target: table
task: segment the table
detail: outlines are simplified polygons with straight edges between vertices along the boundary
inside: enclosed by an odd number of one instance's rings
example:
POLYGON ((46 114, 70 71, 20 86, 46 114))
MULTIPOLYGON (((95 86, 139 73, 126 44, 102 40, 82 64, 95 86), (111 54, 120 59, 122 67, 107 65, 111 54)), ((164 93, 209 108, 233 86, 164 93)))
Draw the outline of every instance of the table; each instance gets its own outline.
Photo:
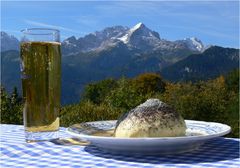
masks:
MULTIPOLYGON (((26 143, 24 139, 24 132, 23 126, 15 125, 1 124, 0 128, 1 132, 1 139, 0 143, 1 153, 0 167, 32 168, 39 167, 50 168, 85 167, 90 168, 94 167, 99 168, 104 167, 115 168, 113 167, 120 168, 140 167, 149 168, 156 167, 160 168, 164 167, 179 168, 197 168, 201 167, 216 168, 240 168, 239 147, 239 139, 225 138, 219 138, 209 141, 199 149, 188 153, 175 155, 153 156, 144 156, 138 155, 132 156, 112 154, 102 151, 95 147, 90 145, 86 146, 72 145, 62 145, 47 141, 34 143, 26 143)), ((65 128, 60 128, 60 137, 71 137, 65 132, 65 128)))

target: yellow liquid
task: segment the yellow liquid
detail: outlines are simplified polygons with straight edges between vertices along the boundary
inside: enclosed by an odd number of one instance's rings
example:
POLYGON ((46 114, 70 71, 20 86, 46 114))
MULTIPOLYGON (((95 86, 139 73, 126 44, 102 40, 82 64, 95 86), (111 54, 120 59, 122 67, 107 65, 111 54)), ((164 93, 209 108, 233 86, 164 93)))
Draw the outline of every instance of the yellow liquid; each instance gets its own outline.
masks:
POLYGON ((24 102, 24 120, 25 130, 31 132, 43 132, 54 131, 58 130, 59 126, 60 97, 61 67, 61 58, 60 43, 52 42, 25 42, 21 44, 21 59, 22 85, 24 102))

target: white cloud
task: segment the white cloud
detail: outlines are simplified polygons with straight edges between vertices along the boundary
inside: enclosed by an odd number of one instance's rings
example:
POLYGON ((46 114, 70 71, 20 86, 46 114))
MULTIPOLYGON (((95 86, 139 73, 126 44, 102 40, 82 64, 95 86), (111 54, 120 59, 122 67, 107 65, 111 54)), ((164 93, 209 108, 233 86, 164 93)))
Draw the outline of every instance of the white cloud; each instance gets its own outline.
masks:
POLYGON ((80 33, 77 31, 66 27, 54 25, 41 22, 34 21, 30 20, 24 20, 24 22, 30 25, 37 26, 45 27, 58 29, 66 31, 76 33, 80 33))

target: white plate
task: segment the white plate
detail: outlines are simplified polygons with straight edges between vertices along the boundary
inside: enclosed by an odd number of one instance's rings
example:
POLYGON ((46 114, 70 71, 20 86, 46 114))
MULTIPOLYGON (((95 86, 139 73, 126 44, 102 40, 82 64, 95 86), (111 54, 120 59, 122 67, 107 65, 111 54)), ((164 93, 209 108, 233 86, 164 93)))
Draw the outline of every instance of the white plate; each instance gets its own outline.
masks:
POLYGON ((99 136, 93 135, 97 132, 102 131, 111 130, 115 128, 116 120, 110 120, 108 121, 104 121, 88 122, 74 125, 68 128, 67 132, 74 136, 91 142, 91 144, 109 152, 129 154, 133 153, 146 154, 161 154, 178 153, 190 151, 196 149, 201 145, 208 140, 228 134, 232 129, 227 125, 219 123, 189 120, 185 120, 187 127, 186 136, 178 137, 165 137, 143 138, 119 138, 103 136, 99 136))

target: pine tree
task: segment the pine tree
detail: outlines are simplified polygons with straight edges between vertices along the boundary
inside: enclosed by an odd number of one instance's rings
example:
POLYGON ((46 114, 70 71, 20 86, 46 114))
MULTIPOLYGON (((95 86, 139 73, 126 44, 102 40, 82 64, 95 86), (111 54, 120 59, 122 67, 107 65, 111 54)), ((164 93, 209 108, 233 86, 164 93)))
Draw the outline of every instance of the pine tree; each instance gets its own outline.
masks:
POLYGON ((18 105, 22 103, 22 98, 20 97, 19 96, 17 89, 17 87, 14 87, 13 91, 10 98, 11 99, 11 103, 14 107, 14 105, 18 105))
POLYGON ((0 92, 1 96, 1 102, 0 100, 1 104, 1 123, 7 123, 8 119, 9 121, 8 113, 9 115, 10 106, 9 99, 6 91, 4 87, 2 85, 1 87, 1 94, 0 92))
POLYGON ((4 87, 1 87, 1 123, 12 124, 21 124, 23 123, 22 110, 22 103, 21 99, 18 94, 17 89, 18 88, 14 87, 13 91, 10 97, 8 95, 4 87))

